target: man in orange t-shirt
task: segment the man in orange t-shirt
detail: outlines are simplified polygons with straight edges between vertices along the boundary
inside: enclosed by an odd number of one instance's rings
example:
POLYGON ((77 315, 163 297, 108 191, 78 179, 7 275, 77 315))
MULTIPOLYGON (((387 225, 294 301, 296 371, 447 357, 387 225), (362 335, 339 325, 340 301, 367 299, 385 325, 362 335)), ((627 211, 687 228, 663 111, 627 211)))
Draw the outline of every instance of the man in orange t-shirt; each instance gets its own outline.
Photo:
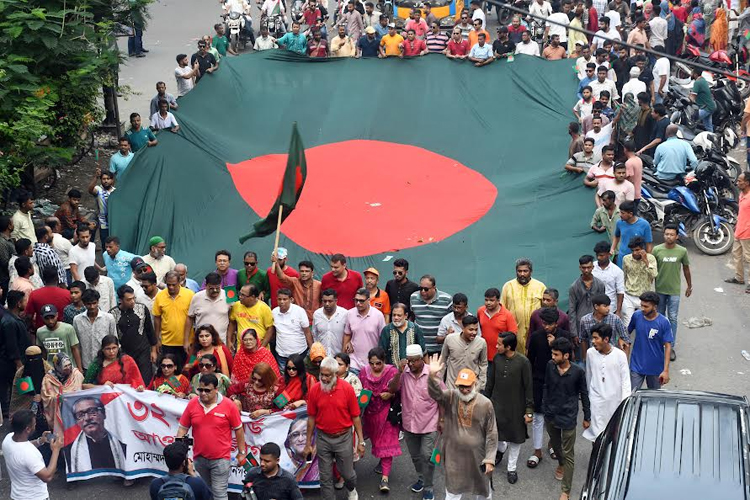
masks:
POLYGON ((492 362, 496 354, 497 339, 501 333, 510 332, 517 334, 518 328, 515 318, 511 312, 500 303, 500 290, 496 288, 490 288, 485 291, 485 305, 479 308, 477 313, 480 323, 481 336, 487 342, 487 354, 488 362, 492 362))
POLYGON ((371 267, 364 271, 365 287, 369 293, 370 297, 370 305, 383 313, 386 323, 390 323, 390 316, 391 308, 390 299, 387 293, 378 287, 379 273, 377 269, 371 267))

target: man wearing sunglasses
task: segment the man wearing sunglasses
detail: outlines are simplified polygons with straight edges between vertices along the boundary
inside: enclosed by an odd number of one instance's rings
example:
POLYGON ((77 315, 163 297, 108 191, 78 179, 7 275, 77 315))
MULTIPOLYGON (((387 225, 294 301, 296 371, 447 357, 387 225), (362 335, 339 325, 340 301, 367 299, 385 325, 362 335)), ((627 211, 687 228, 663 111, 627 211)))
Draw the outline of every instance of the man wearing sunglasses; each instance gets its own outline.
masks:
POLYGON ((406 313, 408 318, 414 318, 411 314, 410 299, 411 295, 419 289, 419 285, 408 279, 409 263, 406 259, 401 258, 394 260, 393 267, 393 274, 394 278, 390 280, 386 283, 385 291, 389 297, 390 304, 403 303, 406 307, 406 313))
POLYGON ((266 300, 270 292, 268 277, 265 271, 258 267, 258 256, 254 251, 249 251, 244 254, 243 263, 243 268, 238 273, 238 287, 242 287, 248 284, 254 284, 260 292, 260 300, 266 300))
POLYGON ((411 309, 416 323, 422 331, 426 346, 426 350, 428 354, 440 353, 442 346, 437 341, 439 325, 443 317, 452 312, 453 305, 451 296, 445 292, 438 290, 436 286, 436 281, 433 275, 423 275, 420 281, 419 289, 411 295, 410 299, 411 309))

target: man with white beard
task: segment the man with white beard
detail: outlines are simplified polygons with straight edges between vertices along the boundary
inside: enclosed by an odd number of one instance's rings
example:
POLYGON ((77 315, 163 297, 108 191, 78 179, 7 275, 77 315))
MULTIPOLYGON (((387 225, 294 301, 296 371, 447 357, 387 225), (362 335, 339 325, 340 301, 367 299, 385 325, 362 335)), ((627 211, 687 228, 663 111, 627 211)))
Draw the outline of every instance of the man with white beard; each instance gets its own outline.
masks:
POLYGON ((591 426, 582 433, 583 437, 591 441, 595 441, 597 437, 604 429, 621 402, 631 394, 630 372, 626 353, 611 345, 612 327, 604 323, 599 323, 592 328, 591 335, 592 347, 588 349, 586 360, 586 378, 591 406, 591 426))
POLYGON ((306 445, 303 451, 304 457, 310 457, 313 451, 312 439, 316 429, 316 452, 319 462, 321 497, 326 499, 335 498, 332 467, 335 459, 348 493, 348 500, 358 500, 358 494, 356 488, 357 477, 354 468, 352 426, 357 436, 357 452, 360 458, 364 456, 365 447, 358 401, 352 386, 344 380, 337 377, 338 363, 333 357, 328 356, 323 359, 320 366, 320 381, 308 390, 307 405, 308 419, 306 445))
POLYGON ((166 273, 175 269, 176 264, 172 257, 166 255, 166 242, 161 236, 154 236, 149 241, 149 254, 143 255, 143 260, 149 265, 150 265, 157 276, 157 280, 158 284, 162 284, 166 273))
POLYGON ((477 375, 471 370, 467 368, 460 370, 454 383, 455 389, 443 390, 440 386, 440 375, 443 369, 441 359, 437 354, 430 357, 430 377, 428 381, 428 390, 430 395, 442 408, 443 415, 442 434, 443 461, 446 490, 446 500, 460 500, 464 494, 466 498, 491 499, 490 482, 494 468, 498 437, 495 414, 491 401, 477 391, 477 375))

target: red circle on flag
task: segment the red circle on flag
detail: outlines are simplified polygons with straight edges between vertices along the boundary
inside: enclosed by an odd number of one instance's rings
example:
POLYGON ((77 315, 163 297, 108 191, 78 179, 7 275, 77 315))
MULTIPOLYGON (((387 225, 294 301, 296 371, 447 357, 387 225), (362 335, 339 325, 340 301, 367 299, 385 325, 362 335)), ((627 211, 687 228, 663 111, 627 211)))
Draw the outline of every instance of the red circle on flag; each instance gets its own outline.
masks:
MULTIPOLYGON (((419 147, 380 141, 354 140, 317 146, 306 150, 307 178, 295 210, 282 225, 282 232, 297 244, 311 252, 326 254, 341 253, 351 257, 360 257, 438 242, 455 234, 482 218, 491 208, 497 196, 497 188, 483 175, 453 159, 419 147)), ((247 204, 261 217, 267 216, 277 198, 287 159, 287 154, 270 154, 227 166, 236 188, 247 204)), ((237 230, 238 235, 246 232, 246 227, 237 230)), ((251 225, 252 219, 244 224, 251 225)))
POLYGON ((19 384, 19 388, 23 391, 29 390, 30 386, 28 382, 24 381, 19 384))
POLYGON ((231 299, 235 297, 235 291, 230 289, 226 291, 226 296, 231 299))

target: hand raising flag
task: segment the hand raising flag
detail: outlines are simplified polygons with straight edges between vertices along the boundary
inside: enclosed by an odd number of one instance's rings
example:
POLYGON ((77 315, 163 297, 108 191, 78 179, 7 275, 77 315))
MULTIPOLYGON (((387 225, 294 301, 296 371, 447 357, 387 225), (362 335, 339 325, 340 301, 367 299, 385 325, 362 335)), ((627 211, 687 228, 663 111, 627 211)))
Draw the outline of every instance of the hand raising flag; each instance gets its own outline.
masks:
POLYGON ((241 244, 254 237, 263 237, 273 233, 293 211, 301 194, 306 178, 307 171, 304 147, 295 122, 292 131, 286 168, 277 199, 266 217, 253 224, 253 228, 250 233, 240 238, 241 244))

